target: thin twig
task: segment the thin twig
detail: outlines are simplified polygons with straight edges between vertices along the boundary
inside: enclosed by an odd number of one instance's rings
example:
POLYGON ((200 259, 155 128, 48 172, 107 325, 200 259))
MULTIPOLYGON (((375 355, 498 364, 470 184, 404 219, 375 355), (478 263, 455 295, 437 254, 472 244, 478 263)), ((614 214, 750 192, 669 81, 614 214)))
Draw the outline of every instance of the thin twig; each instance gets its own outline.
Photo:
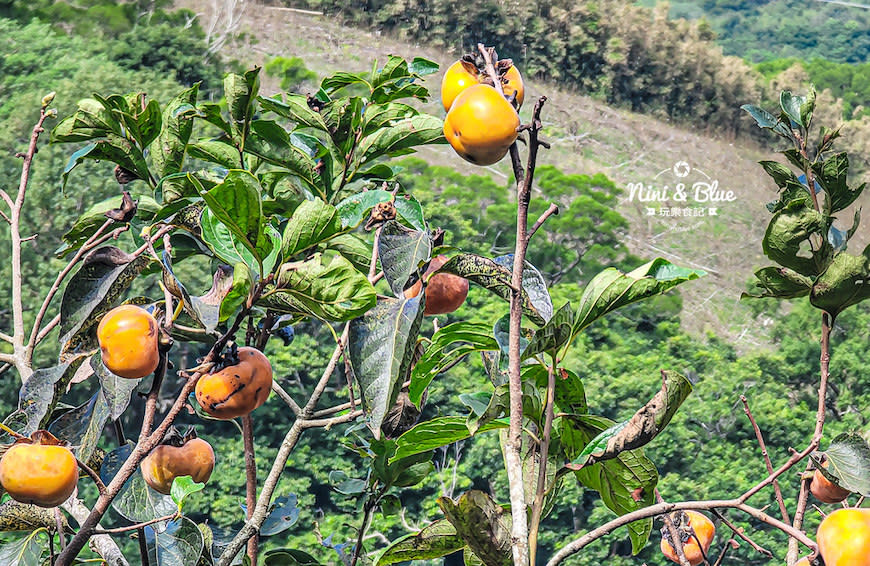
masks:
POLYGON ((357 407, 361 404, 359 400, 357 400, 352 403, 348 402, 324 409, 319 410, 313 413, 312 418, 320 418, 325 417, 353 408, 357 407))
POLYGON ((21 220, 21 215, 30 178, 32 163, 37 150, 37 145, 40 134, 44 131, 43 124, 48 117, 47 106, 42 106, 39 118, 31 133, 28 151, 24 154, 18 191, 14 201, 4 192, 0 195, 10 208, 11 281, 13 326, 12 343, 14 359, 13 363, 18 371, 22 382, 26 382, 32 374, 33 370, 26 356, 23 293, 22 255, 21 220))
MULTIPOLYGON (((750 421, 756 435, 757 440, 761 449, 763 458, 769 475, 773 473, 773 468, 766 446, 763 436, 750 410, 746 396, 741 394, 740 399, 744 407, 744 411, 750 421)), ((772 484, 774 489, 776 501, 777 501, 783 521, 790 522, 789 514, 785 505, 778 481, 774 480, 772 484)))
POLYGON ((54 508, 54 513, 57 530, 58 537, 58 541, 61 548, 65 546, 64 527, 64 521, 62 511, 59 506, 54 508))
MULTIPOLYGON (((809 446, 813 450, 817 449, 822 437, 826 413, 826 394, 829 375, 830 349, 830 337, 833 321, 831 315, 822 311, 820 349, 820 379, 818 393, 818 404, 814 434, 809 446)), ((792 526, 796 529, 801 530, 809 494, 810 479, 802 479, 792 526)), ((790 540, 787 555, 787 565, 792 566, 797 561, 798 551, 797 544, 790 540)), ((812 462, 807 462, 806 472, 810 471, 813 467, 812 462)))
POLYGON ((756 543, 749 537, 745 533, 743 529, 737 527, 729 520, 717 509, 710 510, 737 536, 749 544, 753 549, 769 558, 773 558, 773 554, 756 543))
POLYGON ((178 517, 178 513, 174 513, 129 526, 104 529, 95 529, 93 534, 119 534, 142 528, 161 522, 173 520, 178 517))
POLYGON ((97 487, 98 491, 100 495, 104 495, 106 491, 106 487, 99 475, 91 468, 77 457, 76 458, 77 463, 80 469, 86 473, 94 482, 97 487))
POLYGON ((285 402, 291 410, 295 416, 300 416, 302 409, 290 395, 277 381, 273 380, 272 385, 272 391, 276 393, 281 400, 285 402))
POLYGON ((553 203, 551 203, 548 208, 542 213, 529 230, 527 236, 527 240, 530 241, 533 236, 537 231, 544 223, 550 216, 559 214, 559 209, 557 205, 553 203))

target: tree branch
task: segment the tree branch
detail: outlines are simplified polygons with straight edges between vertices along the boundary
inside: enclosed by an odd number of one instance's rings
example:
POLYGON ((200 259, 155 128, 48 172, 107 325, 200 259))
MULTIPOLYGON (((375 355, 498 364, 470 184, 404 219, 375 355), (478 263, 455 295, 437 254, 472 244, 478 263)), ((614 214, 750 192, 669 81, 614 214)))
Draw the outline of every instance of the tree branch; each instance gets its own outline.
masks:
MULTIPOLYGON (((820 379, 818 393, 818 402, 815 428, 810 447, 814 450, 818 448, 823 434, 826 412, 826 394, 829 375, 830 349, 830 337, 833 321, 831 315, 823 311, 821 325, 820 379)), ((801 481, 795 514, 792 526, 796 529, 801 530, 803 524, 803 520, 808 500, 810 479, 806 478, 801 481)), ((798 558, 798 545, 790 540, 787 555, 787 566, 793 566, 798 558)), ((809 461, 805 471, 811 471, 812 465, 809 461)))
POLYGON ((10 206, 9 225, 10 223, 12 305, 13 325, 12 343, 14 356, 12 362, 16 368, 23 384, 34 373, 26 356, 23 298, 23 280, 21 259, 22 241, 20 229, 21 216, 31 172, 32 163, 37 150, 37 145, 40 134, 44 131, 43 124, 48 117, 55 114, 54 110, 47 112, 47 104, 42 106, 39 119, 32 130, 27 152, 24 154, 18 192, 13 203, 4 191, 3 198, 10 206))
POLYGON ((653 517, 678 510, 710 510, 718 508, 734 508, 744 512, 758 520, 781 530, 813 551, 817 548, 815 543, 804 533, 783 522, 768 515, 759 509, 749 506, 737 499, 729 500, 691 501, 675 503, 662 503, 643 508, 616 518, 569 543, 553 555, 545 566, 556 566, 568 557, 578 552, 590 543, 620 527, 641 519, 653 517))
MULTIPOLYGON (((745 395, 741 395, 740 399, 744 406, 744 411, 750 421, 756 435, 757 440, 761 449, 763 458, 769 475, 773 473, 773 469, 763 436, 749 408, 748 401, 745 395)), ((790 520, 778 482, 775 480, 772 482, 776 500, 778 504, 783 521, 789 522, 790 520)))
MULTIPOLYGON (((249 414, 242 417, 242 429, 244 448, 244 455, 246 476, 246 497, 247 519, 250 520, 256 505, 257 492, 257 473, 254 448, 253 427, 251 415, 249 414)), ((257 565, 258 545, 258 536, 255 532, 248 541, 247 548, 247 555, 252 565, 257 565)))

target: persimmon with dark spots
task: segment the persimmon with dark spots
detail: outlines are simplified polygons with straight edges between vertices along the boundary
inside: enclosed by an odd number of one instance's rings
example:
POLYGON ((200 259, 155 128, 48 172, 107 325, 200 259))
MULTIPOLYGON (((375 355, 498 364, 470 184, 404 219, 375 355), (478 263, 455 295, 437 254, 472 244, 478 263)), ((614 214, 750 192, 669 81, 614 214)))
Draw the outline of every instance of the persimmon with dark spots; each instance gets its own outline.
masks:
POLYGON ((404 291, 405 298, 417 297, 422 289, 422 281, 429 277, 426 289, 424 315, 433 315, 451 313, 458 309, 466 299, 469 288, 468 279, 449 273, 438 273, 430 277, 431 274, 439 269, 447 262, 448 258, 442 254, 432 259, 421 279, 404 291))
POLYGON ((140 462, 140 470, 146 483, 155 490, 163 494, 169 494, 175 477, 190 476, 196 482, 203 483, 207 482, 211 475, 215 465, 215 454, 211 444, 200 438, 191 438, 179 446, 164 444, 158 446, 140 462))
POLYGON ((195 388, 195 396, 202 409, 209 415, 218 419, 227 420, 246 415, 264 403, 268 397, 272 386, 273 372, 270 362, 263 353, 253 347, 242 347, 237 350, 238 362, 224 367, 218 371, 200 377, 195 388))
MULTIPOLYGON (((701 513, 691 510, 682 512, 687 520, 687 524, 678 525, 678 529, 684 537, 681 537, 684 554, 692 566, 697 566, 703 562, 711 544, 715 533, 715 527, 711 520, 701 513)), ((679 557, 676 550, 663 535, 660 545, 660 549, 667 558, 676 563, 680 563, 679 557)))
POLYGON ((136 305, 121 305, 105 314, 98 325, 97 334, 104 365, 113 373, 121 377, 134 379, 144 377, 152 373, 157 367, 159 360, 158 342, 159 334, 157 321, 148 311, 136 305))
MULTIPOLYGON (((844 501, 851 492, 829 480, 817 468, 813 474, 810 486, 810 490, 815 498, 824 503, 838 503, 844 501)), ((829 460, 824 460, 821 465, 823 468, 827 469, 829 464, 829 460)))
POLYGON ((20 439, 7 450, 0 460, 0 485, 15 501, 47 508, 55 507, 67 500, 76 488, 79 475, 78 464, 72 452, 47 431, 38 431, 30 438, 20 439))

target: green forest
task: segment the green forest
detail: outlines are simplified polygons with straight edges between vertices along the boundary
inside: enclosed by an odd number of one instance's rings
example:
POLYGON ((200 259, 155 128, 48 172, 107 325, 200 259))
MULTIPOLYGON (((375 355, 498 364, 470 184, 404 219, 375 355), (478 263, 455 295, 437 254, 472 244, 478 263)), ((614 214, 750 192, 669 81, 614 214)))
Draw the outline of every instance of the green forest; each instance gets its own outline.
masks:
MULTIPOLYGON (((69 355, 64 288, 43 314, 38 307, 77 251, 88 244, 110 209, 122 210, 119 182, 139 206, 113 245, 131 251, 150 241, 142 228, 164 220, 178 230, 169 251, 156 239, 157 253, 124 292, 124 298, 176 299, 183 309, 156 411, 164 415, 187 382, 173 371, 193 371, 215 343, 191 306, 215 289, 229 257, 241 258, 227 284, 233 307, 251 315, 237 336, 258 336, 284 394, 299 401, 321 386, 319 408, 334 407, 345 422, 305 431, 280 472, 268 518, 259 526, 259 563, 274 565, 411 563, 377 556, 397 540, 445 517, 438 500, 474 490, 496 495, 500 515, 512 483, 502 465, 508 405, 506 384, 508 300, 458 267, 474 284, 456 312, 415 320, 420 345, 435 350, 452 326, 485 333, 460 362, 435 365, 425 395, 413 405, 407 387, 390 398, 412 422, 381 426, 374 440, 363 418, 354 419, 353 353, 322 381, 345 321, 362 318, 367 307, 395 291, 385 256, 373 262, 372 234, 360 227, 373 205, 328 238, 292 248, 286 241, 295 213, 314 201, 337 210, 353 195, 393 192, 396 238, 426 232, 427 254, 509 259, 517 247, 515 183, 456 159, 454 166, 430 163, 419 147, 445 142, 417 107, 440 92, 433 62, 368 61, 372 77, 340 67, 320 75, 290 50, 257 70, 228 49, 212 52, 203 17, 165 2, 0 2, 0 153, 1 188, 14 196, 34 123, 50 105, 58 118, 45 124, 20 221, 23 288, 15 290, 9 224, 0 223, 0 333, 60 317, 32 354, 32 366, 49 386, 38 395, 53 433, 76 431, 75 446, 88 446, 97 470, 143 427, 150 381, 124 392, 133 397, 121 414, 97 420, 92 407, 104 376, 71 370, 69 360, 57 376, 59 346, 69 355), (245 253, 219 248, 177 216, 240 171, 258 175, 261 219, 281 228, 286 269, 272 275, 291 278, 315 257, 339 261, 362 280, 332 314, 285 298, 257 309, 244 300, 270 281, 257 229, 245 253), (97 96, 104 109, 126 103, 142 126, 135 151, 87 155, 92 127, 52 128, 88 111, 79 101, 97 96), (408 456, 414 462, 394 474, 396 439, 418 422, 448 422, 474 423, 480 432, 408 456), (184 171, 157 165, 143 100, 159 102, 164 124, 194 123, 178 159, 184 171), (361 139, 402 119, 420 119, 407 147, 398 142, 363 163, 354 153, 361 139), (312 125, 319 106, 349 100, 321 133, 283 129, 288 123, 312 125), (295 95, 280 100, 256 88, 268 78, 295 95), (362 125, 362 105, 382 103, 384 117, 362 125), (18 292, 26 308, 18 315, 8 303, 18 292), (369 263, 385 280, 368 284, 369 263), (256 281, 243 291, 242 268, 256 281)), ((555 385, 555 401, 565 421, 580 404, 587 428, 562 427, 551 442, 556 457, 575 462, 596 434, 629 418, 661 389, 671 371, 692 391, 646 444, 628 451, 616 467, 566 471, 566 480, 533 462, 527 466, 553 485, 544 502, 535 564, 543 564, 568 541, 627 512, 655 503, 650 485, 668 501, 725 500, 744 492, 768 475, 753 425, 743 411, 745 398, 775 466, 810 442, 817 417, 820 333, 830 333, 832 381, 822 406, 825 423, 822 450, 849 432, 866 438, 870 385, 865 351, 870 335, 870 304, 851 297, 820 330, 815 278, 842 253, 855 230, 833 228, 833 214, 849 218, 870 162, 870 11, 787 1, 721 2, 505 2, 291 0, 285 7, 319 11, 355 27, 457 54, 485 42, 541 84, 582 93, 618 108, 759 148, 779 151, 776 123, 740 106, 775 107, 784 88, 819 90, 816 114, 846 122, 838 147, 850 157, 818 164, 818 178, 831 198, 824 231, 814 223, 806 229, 824 245, 810 250, 816 264, 808 276, 796 262, 798 245, 764 242, 764 253, 794 279, 745 275, 747 293, 766 297, 749 303, 768 341, 757 348, 738 347, 712 332, 688 332, 681 323, 686 307, 679 291, 660 281, 640 300, 608 313, 530 361, 564 348, 565 356, 526 370, 522 410, 532 431, 545 428, 549 363, 563 369, 565 382, 580 389, 574 398, 555 385), (573 430, 582 444, 555 448, 573 430)), ((584 304, 584 288, 608 267, 625 274, 654 259, 629 250, 630 220, 618 210, 625 190, 603 172, 570 173, 540 150, 528 220, 546 218, 527 251, 556 319, 565 304, 584 304)), ((210 418, 191 404, 174 419, 179 431, 191 426, 215 448, 216 466, 204 489, 184 494, 183 514, 196 535, 141 529, 111 536, 132 565, 146 554, 153 564, 214 564, 246 522, 246 449, 242 425, 210 418), (193 556, 177 549, 192 536, 207 550, 193 556)), ((732 507, 717 517, 716 554, 735 540, 721 564, 786 564, 787 534, 732 507), (729 533, 725 520, 751 534, 751 544, 729 533)), ((599 538, 563 562, 570 565, 663 565, 658 520, 599 538)), ((30 566, 54 563, 54 516, 39 523, 2 512, 7 496, 0 506, 0 563, 30 566)), ((252 416, 257 478, 268 478, 294 415, 275 393, 252 416)), ((766 171, 782 190, 768 210, 786 215, 817 199, 788 167, 758 166, 759 185, 766 171)), ((16 430, 29 405, 15 363, 0 363, 4 425, 16 430)), ((484 560, 466 539, 451 552, 420 554, 413 564, 510 564, 510 550, 484 560)), ((122 528, 141 520, 129 502, 104 514, 101 529, 122 528)), ((793 502, 802 492, 803 461, 778 479, 783 499, 793 502)), ((787 119, 809 136, 812 111, 805 98, 787 119)), ((752 506, 776 515, 778 500, 769 488, 751 499, 752 506)), ((85 476, 78 481, 79 495, 89 507, 103 495, 85 476)), ((522 340, 562 331, 526 321, 522 340)), ((824 516, 810 505, 802 528, 812 536, 824 516)), ((701 271, 674 267, 676 282, 689 287, 701 271)), ((421 357, 410 346, 398 386, 421 357)), ((785 152, 792 169, 811 168, 808 158, 785 152)), ((98 552, 85 546, 76 563, 99 563, 98 552)), ((220 301, 218 331, 233 326, 220 301)), ((10 341, 0 340, 0 355, 16 354, 10 341)), ((862 452, 850 472, 866 472, 862 452)), ((828 129, 822 150, 838 137, 828 129)))

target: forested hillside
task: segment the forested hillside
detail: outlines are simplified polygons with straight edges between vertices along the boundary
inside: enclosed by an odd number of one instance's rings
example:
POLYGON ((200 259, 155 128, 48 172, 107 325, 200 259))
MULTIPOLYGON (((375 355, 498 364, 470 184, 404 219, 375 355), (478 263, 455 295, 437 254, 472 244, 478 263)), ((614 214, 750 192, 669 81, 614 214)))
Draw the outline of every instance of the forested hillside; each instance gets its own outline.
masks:
MULTIPOLYGON (((664 13, 621 2, 595 2, 461 3, 443 1, 346 3, 322 0, 290 3, 340 16, 359 30, 316 16, 289 14, 275 7, 250 4, 221 52, 204 29, 211 15, 205 2, 179 0, 176 4, 93 2, 85 7, 58 2, 11 2, 0 9, 0 128, 2 186, 16 183, 22 151, 45 92, 55 91, 60 119, 73 113, 77 101, 96 92, 125 94, 134 88, 165 104, 173 94, 200 81, 201 98, 222 104, 222 73, 263 64, 261 93, 316 91, 320 79, 338 71, 365 71, 386 61, 386 51, 421 55, 446 64, 477 40, 497 45, 529 75, 528 97, 548 94, 544 132, 553 149, 542 152, 530 215, 534 219, 553 201, 562 208, 538 233, 528 258, 552 286, 553 303, 577 302, 583 285, 603 267, 633 268, 659 254, 710 271, 706 277, 647 303, 622 309, 583 332, 563 364, 582 378, 592 412, 616 421, 627 418, 661 387, 660 369, 673 369, 691 378, 696 388, 670 424, 644 451, 657 466, 658 488, 668 500, 730 498, 766 476, 753 430, 738 400, 745 395, 765 435, 770 456, 780 462, 811 436, 819 358, 818 315, 804 303, 737 302, 762 258, 765 206, 777 193, 756 162, 769 157, 773 143, 738 108, 744 103, 769 103, 774 84, 797 60, 754 67, 728 50, 727 23, 730 3, 697 3, 712 24, 668 20, 664 13), (628 197, 628 183, 653 180, 683 160, 738 195, 721 207, 722 217, 686 222, 649 216, 644 204, 628 197), (717 32, 726 44, 725 56, 713 42, 717 32)), ((356 445, 355 425, 307 434, 289 460, 275 493, 299 502, 289 526, 261 539, 264 548, 297 547, 326 564, 340 563, 355 542, 365 459, 356 445)), ((444 229, 447 246, 494 257, 514 251, 515 203, 507 188, 508 164, 472 169, 442 145, 389 161, 403 192, 418 199, 431 226, 444 229)), ((26 300, 35 304, 67 262, 58 256, 76 235, 63 236, 76 217, 118 190, 115 174, 109 162, 83 162, 69 176, 68 194, 59 191, 63 176, 75 163, 73 143, 40 148, 23 225, 38 238, 25 243, 26 300)), ((373 517, 366 545, 373 550, 441 516, 435 496, 454 496, 470 488, 507 493, 497 433, 491 431, 437 450, 430 475, 415 489, 397 489, 373 517)), ((178 425, 195 425, 218 453, 218 464, 205 491, 189 497, 184 512, 209 524, 218 550, 244 521, 244 447, 236 425, 181 414, 178 425)), ((838 433, 867 428, 870 381, 866 361, 870 308, 864 304, 837 318, 832 337, 837 386, 829 398, 825 446, 838 433)), ((335 344, 331 330, 319 322, 296 323, 290 343, 274 338, 265 346, 279 384, 293 397, 300 397, 317 381, 335 344)), ((859 169, 868 165, 870 120, 845 83, 862 84, 866 66, 844 67, 812 61, 805 72, 842 87, 820 101, 819 121, 850 115, 857 125, 845 143, 859 169)), ((541 530, 541 557, 545 557, 571 537, 614 516, 596 493, 566 482, 541 530)), ((421 419, 479 410, 465 391, 493 392, 480 356, 446 370, 430 388, 421 419)), ((622 529, 564 562, 573 566, 663 564, 656 534, 637 557, 622 529)), ((742 542, 724 564, 781 565, 786 536, 736 512, 726 515, 775 556, 769 559, 742 542)), ((258 474, 265 478, 290 415, 275 395, 255 414, 258 474)), ((459 319, 493 326, 506 312, 506 304, 474 285, 463 308, 426 325, 424 335, 459 319)), ((198 296, 208 290, 215 265, 178 258, 174 273, 198 296)), ((342 364, 326 388, 324 406, 344 403, 350 378, 342 364)), ((0 399, 1 414, 11 413, 18 401, 17 380, 8 366, 0 369, 10 385, 0 399)), ((276 184, 268 198, 273 206, 300 200, 298 186, 276 184)), ((173 353, 175 366, 186 369, 207 350, 195 345, 173 353)), ((121 421, 130 432, 142 423, 142 403, 137 394, 121 421)), ((95 377, 72 386, 72 401, 85 402, 100 386, 95 377)), ((860 52, 870 22, 860 14, 854 20, 866 33, 837 36, 860 52)), ((443 116, 437 98, 439 74, 422 83, 436 96, 420 107, 443 116)), ((54 363, 57 329, 36 356, 45 366, 54 363)), ((143 204, 156 193, 136 179, 126 186, 143 204)), ((0 262, 0 298, 11 295, 11 280, 6 262, 0 262)), ((671 15, 697 16, 693 2, 672 2, 671 15)), ((812 13, 822 36, 835 7, 812 13)), ((775 3, 754 4, 760 19, 775 18, 775 3)), ((799 482, 783 477, 783 495, 793 501, 799 482)), ((163 296, 157 282, 133 289, 136 294, 163 296)), ((756 507, 775 506, 772 493, 764 492, 751 501, 756 507)), ((115 538, 135 558, 137 542, 126 534, 115 538)), ((213 142, 222 135, 205 126, 193 135, 213 142)), ((116 446, 115 428, 98 442, 107 452, 116 446)), ((11 314, 0 305, 0 331, 10 327, 11 314)), ((0 229, 0 258, 6 257, 10 239, 0 229)), ((835 46, 817 46, 842 55, 831 60, 854 62, 835 46)), ((127 523, 112 511, 103 527, 127 523)), ((821 516, 811 511, 806 529, 813 531, 821 516)), ((858 233, 851 246, 865 246, 870 235, 858 233)), ((784 48, 773 57, 805 57, 784 48)), ((97 490, 89 486, 83 496, 92 503, 97 490)), ((122 243, 139 242, 131 229, 122 243)), ((462 563, 455 554, 443 564, 462 563)))
MULTIPOLYGON (((866 63, 870 58, 870 36, 866 33, 870 26, 870 6, 863 2, 835 2, 787 0, 674 0, 669 2, 671 17, 706 21, 717 34, 717 43, 723 46, 726 54, 739 56, 755 62, 784 58, 797 58, 805 60, 822 59, 839 63, 866 63)), ((644 0, 642 4, 653 5, 655 0, 644 0)))

